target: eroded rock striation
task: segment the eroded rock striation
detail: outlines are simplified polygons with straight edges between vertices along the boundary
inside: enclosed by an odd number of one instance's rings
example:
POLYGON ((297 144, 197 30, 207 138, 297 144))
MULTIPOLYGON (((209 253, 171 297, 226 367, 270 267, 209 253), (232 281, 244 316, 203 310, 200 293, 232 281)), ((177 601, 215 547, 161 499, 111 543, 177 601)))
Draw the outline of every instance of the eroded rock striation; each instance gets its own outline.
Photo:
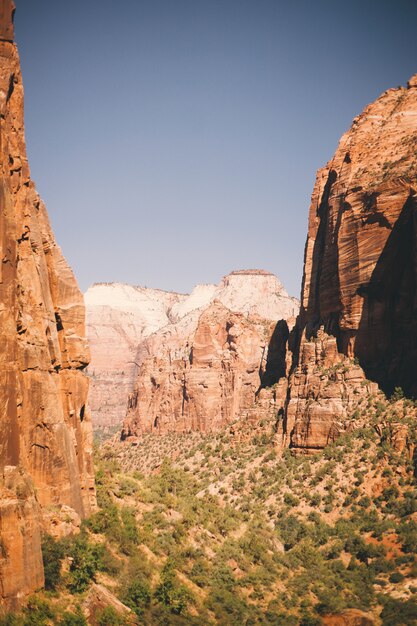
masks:
POLYGON ((78 517, 84 517, 95 504, 95 495, 91 452, 92 432, 87 405, 88 381, 83 372, 90 358, 85 337, 83 299, 72 273, 55 242, 44 205, 37 194, 29 172, 24 136, 23 111, 23 90, 18 53, 13 40, 13 2, 1 2, 0 27, 0 281, 0 422, 0 603, 12 606, 27 594, 43 585, 43 567, 40 547, 41 527, 48 522, 42 518, 42 507, 59 510, 61 506, 69 507, 78 517))
POLYGON ((146 432, 183 432, 194 430, 209 432, 217 430, 234 421, 253 406, 256 396, 263 385, 273 386, 286 373, 285 362, 286 348, 278 338, 276 319, 293 317, 298 308, 296 299, 289 297, 276 277, 268 272, 250 270, 234 272, 224 278, 218 287, 214 289, 208 305, 190 311, 181 317, 179 309, 187 310, 186 301, 175 311, 180 320, 164 327, 140 344, 137 354, 138 372, 134 390, 129 398, 128 411, 122 434, 123 439, 134 437, 146 432))
POLYGON ((318 172, 310 207, 308 234, 306 246, 301 308, 293 343, 294 365, 290 380, 285 419, 280 427, 284 439, 294 448, 306 451, 322 447, 347 428, 357 401, 370 391, 366 378, 375 382, 388 394, 397 386, 412 396, 417 396, 417 195, 417 75, 409 81, 406 88, 389 89, 355 118, 350 129, 341 139, 333 159, 318 172))

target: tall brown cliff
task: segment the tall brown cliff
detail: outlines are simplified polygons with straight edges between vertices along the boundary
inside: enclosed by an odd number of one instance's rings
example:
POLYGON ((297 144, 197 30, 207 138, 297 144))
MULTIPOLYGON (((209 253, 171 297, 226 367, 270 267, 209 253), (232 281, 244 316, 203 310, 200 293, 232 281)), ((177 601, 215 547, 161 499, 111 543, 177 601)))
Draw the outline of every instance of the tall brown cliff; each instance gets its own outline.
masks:
POLYGON ((42 507, 57 508, 65 504, 83 518, 95 504, 95 497, 92 459, 92 429, 87 407, 88 382, 82 370, 87 366, 89 357, 85 336, 83 299, 73 275, 53 237, 45 208, 30 178, 24 136, 23 113, 23 90, 18 53, 13 40, 13 2, 1 0, 0 20, 0 347, 0 601, 10 606, 44 583, 40 544, 42 507))
POLYGON ((323 446, 346 427, 346 421, 362 392, 368 392, 365 376, 389 394, 396 387, 402 387, 407 394, 417 396, 417 79, 415 75, 405 88, 389 89, 359 115, 340 141, 333 159, 318 172, 310 206, 308 235, 306 245, 301 308, 294 345, 294 365, 289 388, 286 417, 281 427, 284 438, 295 448, 309 449, 323 446))

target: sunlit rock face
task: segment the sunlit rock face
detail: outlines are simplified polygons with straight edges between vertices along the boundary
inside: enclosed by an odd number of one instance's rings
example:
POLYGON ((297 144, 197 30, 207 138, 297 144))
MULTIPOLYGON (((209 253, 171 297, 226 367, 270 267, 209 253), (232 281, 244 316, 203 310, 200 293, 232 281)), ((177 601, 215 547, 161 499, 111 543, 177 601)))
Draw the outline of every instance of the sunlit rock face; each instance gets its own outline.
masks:
POLYGON ((290 380, 290 398, 287 409, 287 439, 294 448, 321 448, 338 431, 350 405, 343 390, 342 370, 347 369, 343 376, 351 379, 347 388, 352 389, 352 382, 365 377, 377 383, 387 393, 400 386, 409 395, 417 396, 417 196, 417 78, 413 77, 406 88, 389 89, 371 104, 354 120, 350 129, 341 139, 333 159, 318 173, 312 197, 306 246, 301 308, 295 347, 293 376, 290 380), (315 340, 323 345, 320 353, 308 343, 315 340), (326 342, 316 336, 319 328, 328 335, 326 342), (328 370, 343 361, 329 379, 328 370), (335 390, 334 384, 341 386, 340 393, 335 390), (364 371, 359 375, 358 363, 364 371))
POLYGON ((135 287, 127 284, 113 283, 106 284, 100 283, 89 288, 85 295, 87 318, 87 331, 91 354, 91 361, 88 371, 90 378, 90 392, 89 399, 95 431, 105 434, 120 428, 126 412, 127 398, 133 387, 136 374, 136 355, 138 346, 145 338, 162 327, 170 323, 173 307, 184 302, 187 296, 144 287, 135 287))
MULTIPOLYGON (((134 437, 146 432, 183 432, 193 430, 208 432, 218 430, 237 419, 254 404, 257 395, 263 385, 272 385, 285 375, 285 365, 279 365, 285 358, 285 349, 277 338, 277 319, 294 317, 298 310, 298 302, 287 294, 277 277, 263 270, 236 271, 225 277, 213 291, 208 303, 192 310, 187 300, 173 307, 172 315, 178 319, 150 336, 139 345, 136 359, 138 370, 134 389, 129 398, 128 410, 122 434, 123 439, 134 437)), ((195 301, 195 291, 189 298, 195 301)))
POLYGON ((88 381, 83 372, 90 358, 85 337, 83 299, 72 273, 55 242, 45 209, 30 178, 25 145, 23 119, 23 90, 17 49, 13 41, 12 2, 2 2, 0 16, 0 201, 0 360, 0 602, 10 606, 17 605, 22 598, 43 585, 43 569, 40 546, 43 507, 56 508, 67 506, 82 518, 94 507, 95 499, 92 459, 92 431, 87 404, 88 381))
MULTIPOLYGON (((297 300, 289 296, 276 276, 263 270, 240 270, 225 276, 219 285, 205 284, 197 285, 190 294, 180 294, 147 288, 115 283, 93 285, 85 294, 87 313, 87 329, 91 352, 91 363, 88 370, 91 378, 90 399, 95 430, 104 433, 120 428, 126 414, 127 397, 139 379, 143 361, 154 356, 160 360, 164 368, 171 352, 187 352, 200 315, 216 301, 232 311, 240 313, 247 317, 253 315, 272 321, 297 315, 299 304, 297 300)), ((155 403, 150 410, 156 419, 159 409, 159 400, 155 397, 155 403)), ((147 362, 146 368, 150 371, 155 367, 147 362)))

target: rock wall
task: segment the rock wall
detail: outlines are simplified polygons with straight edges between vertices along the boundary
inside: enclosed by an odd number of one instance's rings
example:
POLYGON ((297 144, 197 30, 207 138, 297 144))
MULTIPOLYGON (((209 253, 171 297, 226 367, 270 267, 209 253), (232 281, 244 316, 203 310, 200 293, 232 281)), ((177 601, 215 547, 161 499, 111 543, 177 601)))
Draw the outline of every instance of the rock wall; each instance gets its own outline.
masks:
POLYGON ((45 209, 30 178, 25 145, 23 119, 23 90, 18 53, 13 40, 12 13, 14 9, 12 2, 2 2, 0 18, 0 351, 0 549, 0 603, 14 607, 22 597, 43 585, 43 570, 40 546, 42 507, 59 508, 64 504, 83 518, 95 504, 95 494, 91 452, 92 440, 91 422, 86 404, 89 383, 82 371, 87 365, 89 357, 85 336, 83 299, 72 273, 54 240, 45 209))
POLYGON ((193 310, 176 322, 165 327, 152 335, 139 346, 136 360, 139 365, 135 388, 129 399, 128 410, 121 438, 135 437, 145 432, 181 432, 196 430, 206 432, 218 430, 237 419, 252 407, 262 386, 273 386, 286 372, 286 337, 275 320, 280 317, 290 317, 297 309, 297 300, 290 298, 274 275, 260 271, 239 271, 226 276, 214 293, 214 298, 208 306, 193 310))
POLYGON ((352 410, 352 402, 367 390, 366 378, 374 381, 388 394, 399 385, 408 395, 417 395, 417 162, 417 77, 413 77, 406 88, 389 89, 355 118, 350 129, 341 139, 333 159, 318 172, 310 208, 300 314, 293 340, 294 363, 289 383, 286 417, 280 427, 285 441, 294 448, 307 451, 321 447, 348 426, 346 419, 352 410))
MULTIPOLYGON (((132 391, 136 380, 142 380, 142 373, 150 382, 157 362, 169 378, 168 369, 179 366, 179 362, 174 366, 170 363, 170 354, 181 354, 180 360, 184 358, 190 348, 191 337, 196 329, 199 316, 216 301, 233 311, 242 313, 247 316, 258 315, 270 321, 297 314, 299 302, 288 295, 277 277, 270 273, 260 270, 235 271, 223 278, 219 285, 197 285, 189 295, 184 295, 146 288, 117 284, 96 284, 86 292, 87 329, 92 356, 89 372, 91 379, 90 399, 95 430, 101 432, 121 427, 125 415, 128 394, 132 391), (147 365, 141 366, 145 359, 147 365)), ((149 418, 152 422, 158 417, 161 394, 141 399, 141 409, 149 402, 149 418)), ((179 429, 177 418, 181 413, 176 410, 174 422, 179 429)))

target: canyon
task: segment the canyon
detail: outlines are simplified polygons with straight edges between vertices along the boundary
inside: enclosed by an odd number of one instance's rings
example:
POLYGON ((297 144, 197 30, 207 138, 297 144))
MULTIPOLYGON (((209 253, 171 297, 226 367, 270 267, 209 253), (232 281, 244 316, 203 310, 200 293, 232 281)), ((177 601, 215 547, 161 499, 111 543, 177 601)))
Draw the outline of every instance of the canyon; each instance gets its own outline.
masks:
POLYGON ((25 145, 23 111, 23 89, 18 52, 13 40, 14 3, 2 2, 0 25, 0 331, 1 356, 0 387, 0 605, 15 607, 30 593, 43 586, 44 578, 41 545, 41 533, 49 530, 51 523, 57 528, 69 512, 79 521, 95 509, 95 490, 92 457, 92 427, 87 405, 88 381, 83 371, 88 364, 89 354, 85 333, 83 297, 51 231, 46 210, 31 180, 25 145))
POLYGON ((260 269, 234 270, 215 284, 198 284, 189 295, 119 283, 95 283, 83 296, 51 230, 46 209, 30 176, 24 133, 22 76, 13 30, 14 3, 4 0, 0 4, 0 248, 0 614, 20 610, 14 625, 192 624, 387 625, 417 624, 417 437, 417 195, 417 74, 403 87, 388 90, 354 119, 329 163, 318 171, 310 206, 300 303, 288 294, 275 274, 260 269), (95 450, 96 474, 93 466, 93 426, 102 443, 95 450))
POLYGON ((154 429, 179 431, 190 428, 208 430, 221 427, 233 420, 240 410, 251 407, 268 361, 270 373, 272 353, 268 355, 268 346, 279 318, 294 318, 298 311, 299 301, 289 296, 276 276, 263 270, 239 270, 225 276, 219 285, 197 285, 189 295, 185 295, 120 284, 100 284, 92 286, 86 293, 87 329, 92 355, 89 370, 91 381, 90 401, 95 431, 120 430, 128 406, 128 414, 123 427, 124 439, 154 429))

